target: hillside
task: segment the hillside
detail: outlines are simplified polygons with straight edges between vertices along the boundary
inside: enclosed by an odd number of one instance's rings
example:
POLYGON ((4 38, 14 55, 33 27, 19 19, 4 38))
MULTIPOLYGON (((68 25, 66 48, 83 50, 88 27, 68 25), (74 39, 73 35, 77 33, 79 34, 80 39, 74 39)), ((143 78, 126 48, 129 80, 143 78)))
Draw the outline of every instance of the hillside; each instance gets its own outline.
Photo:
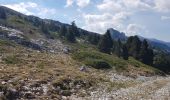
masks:
MULTIPOLYGON (((8 8, 0 6, 0 11, 0 57, 0 99, 7 100, 34 99, 39 100, 54 99, 58 100, 64 99, 81 100, 88 99, 90 100, 94 98, 101 99, 105 96, 108 98, 115 99, 120 98, 123 100, 128 95, 130 99, 135 98, 139 99, 144 98, 150 98, 154 97, 159 90, 169 86, 169 79, 164 72, 149 65, 143 63, 131 56, 126 60, 123 59, 115 54, 109 54, 102 52, 98 50, 97 44, 102 37, 101 35, 78 28, 76 30, 79 34, 75 37, 73 42, 67 41, 71 38, 67 38, 68 32, 66 38, 60 34, 63 26, 67 29, 72 31, 74 25, 64 24, 60 22, 47 19, 43 19, 33 16, 27 16, 18 12, 12 10, 8 8), (2 17, 2 12, 5 12, 5 18, 2 17), (145 92, 149 94, 140 94, 140 92, 145 92), (142 88, 142 90, 138 92, 138 88, 142 88), (149 95, 152 91, 155 95, 149 95), (137 91, 135 96, 133 90, 137 91), (151 88, 148 92, 147 88, 151 88), (121 93, 125 90, 124 94, 121 93), (120 96, 115 96, 118 94, 120 96)), ((160 95, 168 98, 168 95, 160 95)), ((170 89, 168 88, 165 90, 167 91, 170 89)), ((123 32, 121 36, 124 36, 123 32)))

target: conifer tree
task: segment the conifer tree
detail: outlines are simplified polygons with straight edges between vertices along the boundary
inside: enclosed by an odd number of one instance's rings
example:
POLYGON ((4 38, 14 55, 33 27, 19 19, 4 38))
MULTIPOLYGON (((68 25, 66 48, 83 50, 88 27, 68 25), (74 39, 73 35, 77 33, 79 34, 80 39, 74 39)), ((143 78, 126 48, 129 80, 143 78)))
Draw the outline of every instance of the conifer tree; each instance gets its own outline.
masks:
POLYGON ((69 27, 69 29, 66 35, 66 39, 70 42, 72 42, 72 43, 76 41, 75 35, 72 27, 69 27))
POLYGON ((79 32, 76 24, 74 20, 71 24, 72 30, 75 36, 79 37, 80 35, 80 33, 79 32))
POLYGON ((139 54, 141 47, 141 43, 140 39, 136 36, 132 36, 128 38, 126 45, 128 49, 129 53, 129 55, 134 57, 135 59, 139 60, 140 55, 139 54))
POLYGON ((113 46, 113 41, 111 37, 110 32, 108 29, 107 31, 101 38, 99 42, 98 47, 99 51, 101 51, 101 52, 110 54, 111 52, 111 50, 113 46))
POLYGON ((60 29, 59 34, 60 37, 65 36, 66 36, 67 30, 66 26, 64 25, 62 25, 60 29))
POLYGON ((140 52, 139 56, 140 54, 140 61, 146 64, 148 61, 146 60, 148 60, 147 56, 148 58, 147 52, 148 54, 148 44, 146 40, 145 39, 142 43, 140 52))
POLYGON ((123 45, 122 50, 122 56, 124 60, 128 60, 129 56, 127 47, 125 46, 127 45, 123 45))
POLYGON ((122 55, 122 44, 119 38, 115 45, 115 54, 119 57, 123 56, 122 55))

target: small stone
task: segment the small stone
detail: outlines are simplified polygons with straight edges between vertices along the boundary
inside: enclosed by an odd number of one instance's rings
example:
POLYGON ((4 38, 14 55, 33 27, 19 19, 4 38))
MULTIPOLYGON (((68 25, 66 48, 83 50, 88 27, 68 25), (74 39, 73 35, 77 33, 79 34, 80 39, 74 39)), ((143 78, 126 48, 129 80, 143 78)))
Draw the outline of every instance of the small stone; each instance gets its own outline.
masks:
POLYGON ((81 66, 80 71, 86 72, 87 70, 88 69, 84 66, 81 66))
POLYGON ((63 90, 62 92, 61 90, 61 95, 66 96, 71 96, 71 92, 68 90, 63 90))
POLYGON ((2 81, 1 84, 4 85, 8 82, 2 81))
POLYGON ((36 97, 32 94, 34 93, 28 92, 26 93, 25 93, 24 97, 27 99, 34 99, 36 97))

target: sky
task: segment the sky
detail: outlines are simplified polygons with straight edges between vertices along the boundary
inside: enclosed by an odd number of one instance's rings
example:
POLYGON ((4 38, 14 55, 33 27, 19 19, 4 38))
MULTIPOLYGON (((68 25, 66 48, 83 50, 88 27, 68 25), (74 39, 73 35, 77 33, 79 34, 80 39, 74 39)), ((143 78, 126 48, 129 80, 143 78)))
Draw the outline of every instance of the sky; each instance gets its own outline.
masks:
POLYGON ((128 36, 134 35, 138 35, 149 38, 154 38, 165 41, 170 42, 170 0, 0 0, 0 5, 2 5, 10 8, 25 14, 28 15, 34 15, 43 18, 51 19, 59 21, 65 23, 70 23, 73 21, 75 21, 78 27, 85 29, 89 31, 96 32, 102 34, 104 34, 108 28, 113 28, 125 33, 128 36))

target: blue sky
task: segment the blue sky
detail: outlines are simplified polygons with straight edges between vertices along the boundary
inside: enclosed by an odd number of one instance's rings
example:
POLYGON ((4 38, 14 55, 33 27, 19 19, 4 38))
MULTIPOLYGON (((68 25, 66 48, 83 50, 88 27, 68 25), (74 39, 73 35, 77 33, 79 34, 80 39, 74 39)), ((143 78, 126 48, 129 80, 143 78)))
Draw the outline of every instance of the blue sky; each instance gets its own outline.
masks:
POLYGON ((76 21, 78 27, 80 27, 90 31, 97 32, 101 34, 105 32, 108 28, 113 28, 126 33, 126 35, 130 36, 131 35, 139 35, 150 38, 156 38, 161 40, 170 42, 170 0, 0 0, 0 4, 8 7, 28 15, 33 15, 38 16, 42 18, 45 18, 57 20, 65 23, 69 23, 74 20, 76 21))

